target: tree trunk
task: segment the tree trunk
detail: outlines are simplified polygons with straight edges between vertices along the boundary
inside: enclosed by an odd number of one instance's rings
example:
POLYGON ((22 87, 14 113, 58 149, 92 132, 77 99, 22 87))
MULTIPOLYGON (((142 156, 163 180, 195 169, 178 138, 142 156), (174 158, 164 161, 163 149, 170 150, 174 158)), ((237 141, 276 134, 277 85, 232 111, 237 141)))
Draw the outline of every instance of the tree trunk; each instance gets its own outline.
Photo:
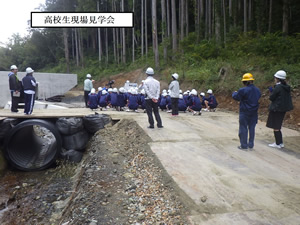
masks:
POLYGON ((247 0, 244 0, 244 33, 247 33, 247 0))
POLYGON ((148 54, 148 36, 147 32, 148 34, 147 29, 147 0, 145 0, 145 53, 147 58, 148 54))
POLYGON ((167 0, 167 37, 170 37, 170 32, 171 34, 170 29, 171 31, 170 25, 171 27, 170 16, 170 0, 167 0))
POLYGON ((289 17, 288 15, 289 11, 288 13, 289 7, 289 0, 283 0, 283 16, 282 31, 284 35, 287 35, 288 33, 288 21, 289 17))
MULTIPOLYGON (((122 35, 123 39, 122 41, 123 45, 122 58, 122 63, 125 64, 126 62, 126 43, 125 32, 125 28, 122 28, 122 35)), ((122 12, 126 11, 124 9, 124 0, 122 0, 122 12)))
POLYGON ((144 0, 141 0, 141 55, 143 58, 144 54, 144 0))
POLYGON ((64 44, 64 48, 66 63, 67 70, 66 70, 68 74, 70 71, 70 66, 69 53, 68 38, 67 28, 63 28, 63 34, 64 44))
POLYGON ((74 32, 74 28, 72 28, 72 34, 71 32, 72 36, 72 58, 74 61, 75 57, 75 41, 74 32))
POLYGON ((186 0, 185 3, 185 17, 186 15, 185 20, 186 35, 185 36, 187 37, 189 33, 189 17, 188 13, 189 5, 189 0, 186 0))
POLYGON ((273 0, 270 0, 269 11, 268 27, 268 32, 270 33, 271 32, 272 22, 272 14, 273 0))
POLYGON ((200 37, 200 7, 199 3, 200 4, 199 0, 196 0, 195 3, 195 9, 194 7, 195 13, 194 11, 195 15, 195 30, 197 43, 199 43, 200 37))
MULTIPOLYGON (((135 62, 135 47, 134 43, 135 37, 135 30, 133 26, 132 31, 132 62, 135 62)), ((133 12, 134 14, 134 9, 135 1, 133 0, 133 12)))
POLYGON ((180 32, 180 40, 183 40, 184 38, 184 32, 185 16, 185 12, 184 5, 185 7, 184 0, 181 0, 180 3, 180 10, 181 14, 180 19, 181 17, 180 24, 181 24, 180 27, 181 31, 180 32))
POLYGON ((79 47, 78 32, 78 28, 74 28, 75 34, 75 42, 76 56, 76 64, 78 68, 79 66, 79 47))
POLYGON ((223 10, 223 24, 224 28, 223 26, 224 38, 224 45, 226 45, 226 9, 225 0, 222 0, 222 4, 223 8, 222 6, 223 10))
POLYGON ((155 68, 158 69, 159 67, 159 60, 158 43, 157 26, 157 21, 156 4, 156 0, 152 0, 152 31, 153 45, 153 49, 155 57, 155 68))
POLYGON ((212 5, 211 0, 208 0, 208 17, 209 27, 208 31, 209 33, 209 39, 211 39, 212 35, 212 5))
POLYGON ((217 4, 215 8, 215 37, 218 44, 222 43, 221 42, 221 6, 220 1, 217 1, 216 4, 217 4))
POLYGON ((167 52, 166 35, 166 11, 165 0, 161 0, 161 4, 162 16, 162 43, 164 48, 163 52, 164 50, 164 60, 166 64, 167 61, 167 52))
POLYGON ((108 28, 105 28, 105 43, 106 57, 106 67, 108 64, 109 53, 108 50, 109 52, 108 41, 108 28))
POLYGON ((177 31, 176 14, 176 9, 175 0, 171 0, 172 16, 172 44, 173 54, 173 58, 174 58, 177 51, 177 31))
MULTIPOLYGON (((101 36, 101 32, 100 28, 97 28, 98 34, 98 59, 100 63, 102 59, 102 49, 101 36)), ((99 4, 100 6, 99 0, 97 2, 97 11, 100 12, 100 8, 99 4)))

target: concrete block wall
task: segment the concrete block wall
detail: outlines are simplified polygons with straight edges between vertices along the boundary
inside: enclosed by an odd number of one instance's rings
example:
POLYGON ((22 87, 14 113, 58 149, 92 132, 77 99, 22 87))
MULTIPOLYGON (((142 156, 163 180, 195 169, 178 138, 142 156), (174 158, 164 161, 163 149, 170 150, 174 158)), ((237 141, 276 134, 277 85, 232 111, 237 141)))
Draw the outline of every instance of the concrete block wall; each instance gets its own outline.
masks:
MULTIPOLYGON (((38 89, 39 95, 38 94, 39 99, 44 99, 58 95, 62 95, 77 85, 77 74, 50 73, 42 73, 34 72, 33 75, 38 83, 39 87, 38 89)), ((0 108, 3 108, 7 102, 11 99, 9 88, 8 75, 10 71, 0 71, 0 108)), ((27 74, 24 72, 18 72, 18 77, 20 81, 27 74)))

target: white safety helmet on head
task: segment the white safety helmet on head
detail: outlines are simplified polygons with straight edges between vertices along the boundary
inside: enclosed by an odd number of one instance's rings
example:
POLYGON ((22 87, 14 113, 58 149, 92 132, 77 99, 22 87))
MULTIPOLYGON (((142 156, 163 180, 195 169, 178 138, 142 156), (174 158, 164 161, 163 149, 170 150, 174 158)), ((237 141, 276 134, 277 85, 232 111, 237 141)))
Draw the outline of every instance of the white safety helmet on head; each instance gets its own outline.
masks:
POLYGON ((87 74, 86 77, 87 78, 91 78, 92 77, 91 74, 87 74))
POLYGON ((117 88, 113 88, 112 92, 113 91, 115 93, 119 92, 118 91, 118 89, 117 88))
POLYGON ((277 79, 285 80, 286 78, 286 72, 282 70, 277 71, 274 75, 274 77, 279 78, 277 79))
POLYGON ((163 97, 166 97, 167 95, 166 91, 165 93, 164 91, 162 94, 163 97))
POLYGON ((190 90, 185 91, 188 93, 190 93, 190 90))
POLYGON ((112 88, 108 88, 108 92, 112 92, 114 90, 112 88))
POLYGON ((95 92, 95 88, 92 88, 90 93, 94 94, 95 92))
POLYGON ((148 67, 146 71, 146 74, 151 75, 151 76, 154 75, 154 71, 153 68, 149 67, 148 67))
POLYGON ((102 90, 102 95, 108 94, 107 93, 107 91, 106 90, 102 90))
POLYGON ((143 88, 141 91, 141 94, 145 95, 145 90, 143 88))
POLYGON ((98 91, 102 91, 102 87, 98 87, 98 91))
POLYGON ((182 90, 180 88, 179 93, 182 94, 182 90))
POLYGON ((194 89, 190 92, 192 96, 193 95, 196 96, 197 95, 197 91, 194 89))
POLYGON ((211 89, 210 88, 207 92, 208 94, 212 94, 213 93, 211 89))
POLYGON ((34 71, 31 67, 27 67, 29 68, 26 68, 26 73, 29 74, 34 72, 34 71))
POLYGON ((167 92, 166 89, 163 89, 162 93, 166 93, 167 92))
POLYGON ((172 74, 172 77, 177 80, 179 76, 177 73, 173 73, 175 74, 172 74))
POLYGON ((206 95, 204 94, 206 93, 202 92, 201 91, 200 96, 204 96, 203 97, 206 95))
POLYGON ((137 92, 134 88, 131 93, 134 95, 138 94, 137 93, 137 92))
POLYGON ((13 70, 18 69, 16 65, 12 65, 10 68, 10 70, 13 70))
POLYGON ((140 81, 143 83, 146 81, 144 80, 140 81))
POLYGON ((179 99, 183 99, 183 95, 181 94, 179 94, 179 99))
POLYGON ((119 90, 120 93, 124 93, 125 92, 125 88, 124 87, 120 87, 119 90))
POLYGON ((127 79, 126 83, 130 83, 129 79, 128 81, 127 79))

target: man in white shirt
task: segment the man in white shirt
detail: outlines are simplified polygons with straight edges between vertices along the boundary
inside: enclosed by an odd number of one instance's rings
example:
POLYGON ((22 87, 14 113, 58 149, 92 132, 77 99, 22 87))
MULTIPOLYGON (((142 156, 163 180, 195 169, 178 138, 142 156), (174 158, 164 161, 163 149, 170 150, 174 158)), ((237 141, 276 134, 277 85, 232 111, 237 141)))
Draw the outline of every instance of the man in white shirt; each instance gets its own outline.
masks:
POLYGON ((88 96, 93 87, 93 80, 91 79, 92 77, 89 73, 88 75, 87 73, 86 78, 84 81, 84 93, 85 105, 87 109, 88 107, 88 96))
POLYGON ((148 117, 149 124, 151 124, 147 127, 153 129, 154 127, 154 122, 153 118, 152 111, 153 110, 157 124, 158 129, 159 128, 163 128, 161 118, 159 114, 158 105, 158 101, 160 93, 160 82, 153 78, 154 72, 154 70, 150 67, 146 70, 147 78, 145 81, 143 86, 145 91, 146 96, 145 100, 146 104, 146 109, 148 117))

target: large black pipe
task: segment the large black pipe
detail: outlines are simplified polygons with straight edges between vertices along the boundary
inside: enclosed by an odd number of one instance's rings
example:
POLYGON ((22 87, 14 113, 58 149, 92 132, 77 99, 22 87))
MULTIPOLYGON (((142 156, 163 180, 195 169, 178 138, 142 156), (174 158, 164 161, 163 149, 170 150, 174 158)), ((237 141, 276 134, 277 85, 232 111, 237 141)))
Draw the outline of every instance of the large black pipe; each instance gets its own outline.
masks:
POLYGON ((54 163, 60 151, 61 151, 62 143, 61 137, 59 132, 53 123, 45 120, 35 119, 29 119, 22 122, 17 125, 10 130, 5 139, 5 156, 6 158, 12 166, 18 169, 26 171, 34 171, 46 169, 54 163))

